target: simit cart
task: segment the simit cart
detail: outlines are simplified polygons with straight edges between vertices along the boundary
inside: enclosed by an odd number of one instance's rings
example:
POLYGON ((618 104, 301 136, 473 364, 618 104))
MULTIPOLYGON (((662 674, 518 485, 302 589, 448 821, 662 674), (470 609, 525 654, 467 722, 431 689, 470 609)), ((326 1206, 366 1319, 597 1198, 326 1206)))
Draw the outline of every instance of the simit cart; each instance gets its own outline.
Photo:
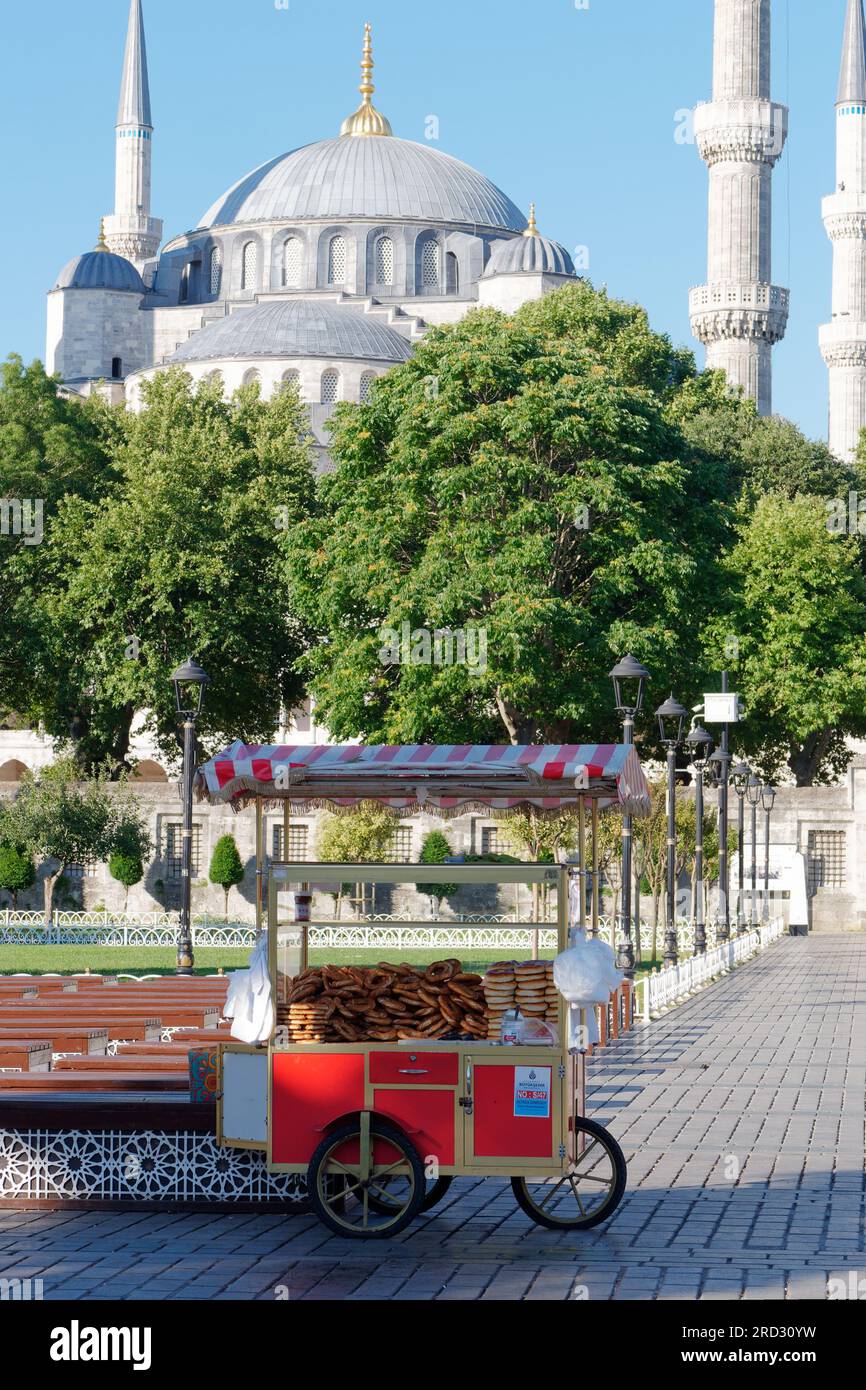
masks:
MULTIPOLYGON (((558 1000, 558 1044, 506 1045, 477 1035, 297 1042, 278 1024, 265 1049, 234 1042, 221 1047, 218 1095, 218 1143, 265 1151, 269 1171, 305 1178, 311 1207, 330 1229, 345 1236, 378 1237, 394 1235, 442 1197, 455 1176, 508 1177, 518 1204, 539 1224, 555 1230, 585 1230, 612 1216, 623 1195, 627 1171, 621 1149, 605 1128, 581 1114, 580 1054, 567 1050, 567 1003, 558 1000)), ((199 794, 237 808, 253 800, 256 806, 259 922, 263 927, 266 907, 271 991, 277 1002, 309 964, 310 929, 319 925, 309 911, 313 897, 362 880, 387 893, 396 885, 448 882, 472 887, 535 884, 555 905, 557 951, 565 949, 575 928, 598 927, 598 864, 585 865, 586 819, 596 828, 600 808, 615 802, 631 815, 647 814, 648 791, 635 749, 624 745, 549 747, 279 747, 235 744, 200 769, 199 794), (474 810, 498 815, 530 805, 543 814, 575 808, 579 826, 579 866, 512 864, 271 864, 265 896, 263 853, 267 815, 279 812, 276 840, 288 845, 290 815, 324 806, 338 811, 372 799, 405 817, 422 808, 447 816, 474 810), (587 923, 587 883, 593 886, 587 923)), ((454 923, 416 923, 443 941, 436 958, 451 958, 454 923)), ((497 955, 516 954, 505 936, 493 949, 497 955)), ((393 964, 400 952, 378 949, 393 964)))

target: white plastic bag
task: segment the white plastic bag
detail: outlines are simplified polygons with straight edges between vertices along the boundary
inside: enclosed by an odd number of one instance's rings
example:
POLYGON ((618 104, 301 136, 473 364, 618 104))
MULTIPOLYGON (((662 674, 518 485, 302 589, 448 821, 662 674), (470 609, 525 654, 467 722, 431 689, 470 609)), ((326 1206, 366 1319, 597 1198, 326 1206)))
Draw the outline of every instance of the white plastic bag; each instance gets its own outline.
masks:
POLYGON ((263 932, 251 951, 247 969, 233 972, 230 977, 224 1016, 233 1020, 231 1031, 233 1037, 248 1044, 265 1042, 270 1038, 274 1024, 274 1012, 270 982, 267 935, 263 932))
POLYGON ((598 1024, 594 1006, 607 1004, 612 992, 620 986, 625 976, 616 968, 613 948, 597 938, 588 938, 582 927, 573 933, 574 943, 555 958, 553 971, 556 987, 568 1002, 568 1045, 571 1052, 599 1042, 598 1024), (582 1011, 586 1026, 586 1036, 581 1035, 582 1011))

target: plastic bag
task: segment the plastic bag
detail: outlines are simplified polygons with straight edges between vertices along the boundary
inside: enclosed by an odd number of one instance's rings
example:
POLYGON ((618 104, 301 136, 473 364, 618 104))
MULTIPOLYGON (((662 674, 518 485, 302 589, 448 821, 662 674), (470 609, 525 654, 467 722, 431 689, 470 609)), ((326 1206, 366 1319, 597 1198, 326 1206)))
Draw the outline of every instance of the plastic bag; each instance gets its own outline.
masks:
POLYGON ((266 933, 262 933, 252 950, 247 969, 232 972, 223 1013, 224 1017, 232 1019, 231 1036, 248 1044, 264 1042, 270 1038, 274 1024, 274 1009, 271 994, 268 955, 268 941, 266 933))
POLYGON ((521 1017, 516 1022, 517 1040, 519 1045, 543 1045, 555 1047, 559 1045, 559 1030, 556 1025, 539 1018, 521 1017))
POLYGON ((624 977, 616 967, 613 949, 604 942, 596 938, 587 938, 584 929, 578 929, 574 944, 558 955, 554 962, 554 981, 558 990, 569 1003, 585 1006, 606 1003, 613 991, 621 985, 624 977))

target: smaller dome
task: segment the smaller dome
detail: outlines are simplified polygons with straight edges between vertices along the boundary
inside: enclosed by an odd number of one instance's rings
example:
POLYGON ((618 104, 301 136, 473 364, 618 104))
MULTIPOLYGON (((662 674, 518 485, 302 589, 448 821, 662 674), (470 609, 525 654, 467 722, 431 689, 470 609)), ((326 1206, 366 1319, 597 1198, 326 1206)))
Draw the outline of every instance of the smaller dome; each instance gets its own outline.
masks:
POLYGON ((406 361, 411 355, 411 346, 407 339, 385 324, 356 310, 317 300, 289 299, 269 302, 250 309, 242 309, 201 329, 177 349, 169 361, 173 363, 264 357, 277 358, 304 358, 361 359, 395 363, 406 361))
POLYGON ((54 288, 59 289, 104 289, 131 292, 143 295, 147 291, 138 270, 126 259, 106 250, 96 249, 72 259, 61 271, 54 288))
POLYGON ((572 258, 563 246, 537 233, 526 235, 496 243, 482 277, 487 278, 497 275, 525 273, 546 273, 572 276, 576 274, 572 258))

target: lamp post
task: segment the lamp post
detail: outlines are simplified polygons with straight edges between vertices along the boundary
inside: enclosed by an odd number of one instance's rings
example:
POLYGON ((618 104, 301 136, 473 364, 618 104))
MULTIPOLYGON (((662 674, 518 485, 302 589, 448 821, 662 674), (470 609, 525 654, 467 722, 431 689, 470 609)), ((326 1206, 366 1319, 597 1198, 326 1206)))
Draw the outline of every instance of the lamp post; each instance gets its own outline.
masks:
POLYGON ((712 736, 700 725, 696 725, 687 736, 686 741, 696 776, 695 790, 696 828, 695 871, 695 905, 694 948, 696 956, 706 954, 707 944, 704 914, 703 847, 703 821, 704 817, 703 794, 703 778, 713 746, 712 736))
POLYGON ((191 925, 192 802, 196 739, 195 734, 196 721, 201 711, 205 687, 209 684, 210 679, 201 667, 189 656, 186 662, 175 670, 170 678, 174 687, 177 713, 183 725, 183 759, 182 792, 183 807, 180 927, 177 948, 177 975, 192 975, 194 964, 191 925))
POLYGON ((737 914, 737 936, 746 935, 747 927, 743 908, 744 892, 744 834, 745 830, 744 819, 745 796, 751 769, 747 763, 741 761, 732 768, 731 775, 738 802, 738 891, 737 914))
MULTIPOLYGON (((634 740, 634 718, 642 709, 645 682, 649 679, 649 671, 629 653, 610 672, 614 690, 615 706, 622 720, 623 742, 630 746, 634 740)), ((617 941, 617 966, 630 980, 634 974, 634 953, 631 932, 632 816, 624 811, 622 819, 622 885, 617 941)))
POLYGON ((754 930, 758 927, 757 908, 757 807, 761 798, 761 781, 754 773, 748 779, 746 794, 751 810, 751 890, 750 929, 754 930))
POLYGON ((676 791, 675 783, 676 753, 682 742, 684 722, 688 713, 674 698, 672 694, 656 712, 661 743, 666 747, 667 755, 667 890, 665 942, 663 959, 666 966, 675 966, 678 961, 678 950, 676 930, 676 791))
POLYGON ((770 847, 770 817, 774 804, 776 792, 772 785, 768 784, 761 789, 761 802, 765 815, 765 842, 764 873, 764 899, 762 909, 762 921, 769 922, 769 869, 770 847))

